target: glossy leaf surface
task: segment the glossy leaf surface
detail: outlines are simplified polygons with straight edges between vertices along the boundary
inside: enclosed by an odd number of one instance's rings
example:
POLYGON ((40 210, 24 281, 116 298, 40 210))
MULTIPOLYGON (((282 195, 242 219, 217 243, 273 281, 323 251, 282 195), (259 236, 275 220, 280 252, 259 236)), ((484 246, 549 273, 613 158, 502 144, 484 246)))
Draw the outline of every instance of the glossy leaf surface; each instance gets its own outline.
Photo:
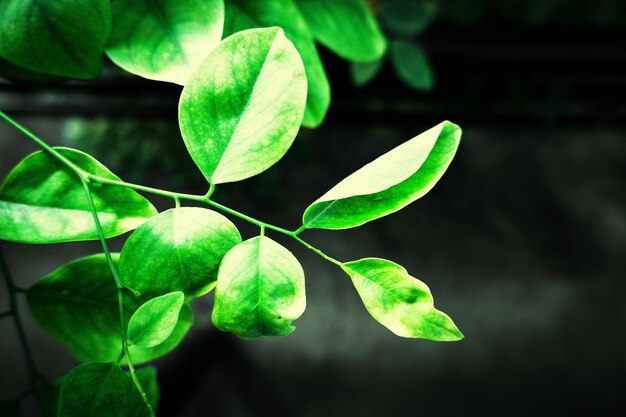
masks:
POLYGON ((250 28, 278 26, 283 28, 288 39, 292 41, 300 54, 305 68, 308 86, 306 107, 302 124, 311 128, 319 126, 324 119, 330 104, 330 87, 326 74, 311 33, 299 9, 293 0, 226 0, 226 17, 224 33, 228 35, 250 28))
POLYGON ((242 180, 260 173, 281 159, 291 145, 298 131, 303 115, 306 97, 306 78, 301 58, 292 43, 286 38, 282 29, 278 28, 248 30, 237 33, 221 43, 208 57, 194 74, 182 93, 179 111, 180 126, 184 141, 193 159, 209 182, 215 184, 242 180))
POLYGON ((166 340, 172 333, 178 321, 179 314, 184 302, 184 294, 181 292, 173 292, 168 294, 152 299, 139 307, 132 316, 129 322, 128 329, 128 343, 146 347, 150 347, 158 345, 166 340))
POLYGON ((430 0, 392 0, 385 3, 382 7, 379 15, 380 19, 384 26, 399 36, 408 37, 414 37, 421 33, 432 23, 438 12, 438 5, 436 1, 430 0))
MULTIPOLYGON (((43 151, 39 151, 29 156, 10 172, 0 189, 0 239, 26 243, 51 243, 86 240, 98 240, 98 235, 85 193, 79 178, 56 159, 43 151)), ((92 192, 104 233, 107 238, 116 236, 133 229, 157 213, 156 209, 144 198, 132 190, 113 186, 92 186, 92 192)), ((66 148, 55 148, 58 152, 88 173, 111 179, 120 179, 92 157, 82 152, 66 148)))
MULTIPOLYGON (((82 361, 112 361, 117 359, 121 351, 121 336, 117 290, 103 254, 98 254, 76 260, 60 268, 43 278, 27 291, 26 300, 35 319, 49 335, 68 348, 76 358, 82 361)), ((130 347, 132 360, 136 363, 145 362, 164 355, 173 349, 183 338, 192 324, 193 318, 189 306, 185 304, 181 310, 178 322, 170 337, 164 342, 155 347, 147 348, 135 345, 130 347)), ((126 292, 127 296, 125 318, 127 322, 134 310, 133 306, 139 302, 132 299, 130 292, 126 292)), ((115 262, 120 255, 113 254, 115 262)))
POLYGON ((255 237, 235 246, 225 257, 220 267, 215 296, 215 301, 212 319, 214 324, 218 329, 232 332, 242 338, 252 338, 262 336, 281 336, 289 334, 295 329, 290 323, 301 316, 306 306, 303 269, 291 252, 267 237, 255 237))
POLYGON ((386 40, 375 20, 363 0, 296 0, 297 4, 303 14, 311 32, 317 40, 343 58, 355 62, 367 62, 377 60, 384 55, 386 48, 386 40))
POLYGON ((412 88, 419 91, 431 91, 434 86, 435 81, 431 66, 425 53, 422 48, 411 43, 400 41, 396 41, 391 44, 390 51, 391 61, 399 78, 412 88))
POLYGON ((79 79, 89 79, 96 78, 102 70, 104 45, 111 31, 111 8, 108 0, 67 0, 63 1, 53 0, 1 0, 0 5, 0 56, 21 67, 40 73, 79 79))
POLYGON ((306 209, 303 218, 303 223, 307 228, 340 229, 355 227, 397 211, 426 194, 442 176, 455 155, 461 136, 461 129, 453 123, 443 122, 418 136, 402 144, 360 169, 343 180, 306 209))
POLYGON ((126 286, 141 294, 142 298, 148 299, 176 291, 181 291, 189 298, 197 297, 207 293, 214 287, 219 265, 223 257, 232 247, 241 242, 241 236, 234 224, 221 214, 204 208, 183 207, 165 211, 139 227, 129 238, 123 248, 120 260, 120 271, 122 280, 126 286))
POLYGON ((171 82, 184 85, 197 67, 220 41, 222 35, 224 16, 223 0, 117 0, 112 3, 113 19, 113 29, 107 45, 107 54, 115 64, 132 73, 151 79, 171 82))
POLYGON ((402 266, 383 259, 367 258, 356 261, 345 263, 342 268, 351 278, 368 312, 378 321, 398 336, 412 338, 421 338, 439 341, 456 341, 464 337, 453 322, 446 314, 435 309, 433 299, 429 289, 424 283, 410 276, 402 266))

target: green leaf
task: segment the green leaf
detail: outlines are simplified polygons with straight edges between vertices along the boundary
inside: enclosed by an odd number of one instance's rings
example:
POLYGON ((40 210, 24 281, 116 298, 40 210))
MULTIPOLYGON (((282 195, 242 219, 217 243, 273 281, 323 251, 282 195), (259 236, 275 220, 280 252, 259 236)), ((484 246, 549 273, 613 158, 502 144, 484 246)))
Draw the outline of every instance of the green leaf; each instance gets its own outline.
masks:
POLYGON ((410 43, 402 41, 395 41, 391 44, 390 51, 391 60, 399 78, 409 86, 418 91, 429 91, 433 89, 435 81, 431 66, 425 53, 420 47, 410 43))
POLYGON ((215 302, 212 317, 214 325, 220 330, 232 332, 242 338, 253 338, 261 336, 281 336, 289 334, 295 330, 291 323, 303 314, 306 304, 303 269, 291 252, 269 238, 263 236, 250 239, 232 248, 224 258, 220 267, 215 295, 215 302))
MULTIPOLYGON (((88 201, 79 178, 55 158, 42 150, 29 156, 10 172, 0 189, 0 239, 25 243, 37 244, 87 240, 98 240, 98 235, 88 201)), ((144 198, 132 190, 113 186, 92 186, 92 194, 106 238, 117 236, 135 228, 157 213, 156 209, 144 198)), ((120 179, 92 157, 82 152, 66 148, 55 148, 59 153, 88 173, 115 180, 120 179)))
POLYGON ((174 292, 152 299, 140 306, 130 319, 128 327, 128 343, 148 347, 156 346, 165 341, 172 333, 177 323, 180 311, 184 302, 184 294, 181 292, 174 292))
POLYGON ((439 9, 437 1, 429 0, 391 0, 383 5, 379 14, 380 20, 383 25, 391 30, 394 34, 405 37, 415 37, 424 31, 433 21, 437 15, 439 9))
POLYGON ((33 86, 46 86, 60 84, 67 80, 66 79, 29 70, 14 64, 5 59, 0 58, 0 76, 12 82, 20 84, 25 84, 33 86))
POLYGON ((58 417, 58 405, 60 390, 62 382, 62 378, 61 378, 50 381, 41 381, 36 390, 36 395, 44 416, 47 417, 58 417))
POLYGON ((371 82, 380 72, 383 66, 384 61, 383 59, 379 59, 371 62, 355 63, 351 63, 350 70, 351 68, 351 76, 353 81, 355 85, 359 86, 363 86, 371 82))
POLYGON ((219 265, 223 257, 232 247, 241 242, 241 236, 235 225, 224 216, 214 211, 201 208, 185 207, 168 210, 158 215, 138 228, 129 238, 123 248, 120 260, 120 272, 123 283, 134 291, 139 292, 143 298, 151 298, 176 291, 181 291, 191 299, 206 294, 214 287, 219 265))
POLYGON ((343 58, 355 62, 367 62, 377 60, 384 55, 386 48, 386 40, 379 27, 363 0, 297 0, 296 2, 305 17, 307 24, 317 40, 343 58))
POLYGON ((139 392, 134 385, 130 376, 123 372, 117 364, 104 362, 93 362, 80 365, 68 373, 63 380, 59 400, 59 417, 82 417, 87 416, 110 417, 148 417, 150 413, 139 392))
MULTIPOLYGON (((104 255, 98 254, 76 260, 60 268, 43 278, 27 291, 26 300, 35 319, 49 335, 68 348, 75 357, 81 361, 116 361, 121 351, 121 336, 117 290, 104 255)), ((135 345, 130 347, 131 357, 136 364, 148 361, 164 355, 173 349, 183 338, 192 324, 193 318, 190 307, 186 303, 182 309, 176 327, 168 339, 157 346, 148 348, 135 345)), ((134 311, 133 304, 139 304, 130 293, 125 293, 125 318, 127 322, 134 311)), ((119 254, 113 254, 114 263, 118 262, 119 254)))
POLYGON ((281 159, 291 145, 298 131, 303 115, 306 97, 306 78, 301 58, 292 43, 286 38, 281 28, 247 30, 237 33, 221 43, 207 58, 194 74, 183 91, 180 102, 179 117, 182 135, 190 154, 208 181, 213 184, 243 180, 264 171, 281 159))
POLYGON ((106 52, 113 62, 129 72, 151 79, 171 82, 184 85, 197 67, 221 40, 224 18, 224 0, 117 0, 112 3, 113 19, 113 27, 106 52))
POLYGON ((292 41, 302 58, 304 64, 308 85, 307 101, 302 125, 312 128, 319 126, 324 119, 330 104, 330 86, 322 63, 312 36, 300 11, 292 0, 226 0, 226 17, 224 34, 229 35, 247 29, 262 27, 278 26, 283 28, 288 39, 292 41))
POLYGON ((101 73, 103 49, 111 28, 111 8, 108 0, 67 0, 63 1, 53 0, 2 0, 0 4, 0 56, 21 67, 40 73, 79 79, 93 79, 101 73))
POLYGON ((429 192, 442 176, 454 157, 461 137, 461 130, 457 125, 446 121, 395 148, 347 177, 307 208, 303 216, 303 223, 307 228, 344 229, 358 226, 397 211, 429 192))
POLYGON ((346 263, 342 267, 351 278, 368 312, 379 322, 398 336, 410 338, 421 338, 439 341, 455 341, 463 338, 462 334, 446 314, 435 309, 433 299, 429 289, 424 283, 410 276, 403 267, 388 260, 372 258, 368 258, 346 263))
POLYGON ((136 370, 136 374, 139 381, 151 405, 155 411, 157 411, 160 398, 160 388, 158 383, 157 372, 156 367, 152 366, 146 366, 146 367, 136 370))

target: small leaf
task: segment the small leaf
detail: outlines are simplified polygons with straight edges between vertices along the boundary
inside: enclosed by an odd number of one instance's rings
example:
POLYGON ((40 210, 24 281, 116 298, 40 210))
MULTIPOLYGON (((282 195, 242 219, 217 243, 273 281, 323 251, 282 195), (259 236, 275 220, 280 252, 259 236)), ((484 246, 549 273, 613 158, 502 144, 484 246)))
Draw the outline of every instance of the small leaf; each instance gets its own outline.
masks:
POLYGON ((306 78, 301 58, 292 43, 286 38, 281 28, 249 30, 237 33, 221 43, 196 71, 183 91, 180 102, 179 117, 182 135, 190 154, 208 181, 213 184, 243 180, 264 171, 282 158, 294 140, 302 120, 306 97, 306 78))
MULTIPOLYGON (((88 201, 79 178, 55 158, 42 150, 29 156, 10 172, 0 189, 0 239, 25 243, 37 244, 87 240, 98 240, 98 235, 88 201)), ((93 197, 106 238, 117 236, 135 228, 157 213, 149 201, 130 189, 113 186, 92 186, 93 197)), ((115 180, 120 179, 92 157, 82 152, 66 148, 55 148, 59 153, 88 173, 115 180)))
POLYGON ((344 229, 358 226, 397 211, 423 196, 432 189, 444 173, 455 155, 461 136, 461 129, 456 125, 446 121, 395 148, 347 177, 307 208, 303 217, 305 228, 344 229))
POLYGON ((136 370, 136 374, 139 381, 150 403, 155 411, 157 411, 159 403, 160 397, 160 388, 158 383, 157 372, 156 367, 152 366, 146 366, 146 367, 136 370))
POLYGON ((376 20, 372 15, 363 0, 297 0, 296 2, 305 17, 307 24, 317 40, 343 58, 355 62, 367 62, 377 60, 384 55, 386 48, 386 40, 377 24, 376 20))
POLYGON ((129 238, 123 248, 120 260, 120 272, 123 283, 134 291, 139 292, 143 298, 152 298, 175 291, 182 291, 188 298, 195 298, 207 293, 214 287, 219 265, 223 257, 232 247, 241 242, 241 237, 235 225, 224 216, 214 211, 201 208, 185 207, 165 211, 139 227, 129 238))
POLYGON ((311 33, 300 11, 293 0, 226 0, 226 7, 225 36, 244 30, 253 28, 277 26, 283 28, 288 39, 292 41, 302 58, 304 64, 308 86, 306 107, 302 124, 307 127, 312 128, 319 126, 324 119, 330 104, 330 87, 326 74, 311 33))
POLYGON ((228 252, 221 264, 218 276, 212 320, 217 328, 224 331, 230 331, 242 338, 253 338, 261 336, 281 336, 289 334, 295 329, 290 323, 302 315, 306 306, 304 282, 304 273, 299 263, 291 252, 267 237, 255 237, 236 246, 228 252))
POLYGON ((98 362, 91 362, 78 366, 68 373, 63 380, 59 400, 59 417, 82 417, 87 416, 110 417, 148 417, 150 413, 139 392, 134 385, 129 375, 123 372, 119 366, 114 363, 98 362))
POLYGON ((182 306, 184 302, 184 294, 181 292, 173 292, 162 296, 154 298, 140 306, 130 319, 128 327, 128 338, 129 344, 134 344, 146 347, 152 347, 158 345, 166 340, 172 333, 178 321, 178 317, 182 306))
POLYGON ((40 73, 79 79, 94 79, 101 73, 103 61, 102 56, 105 44, 111 28, 111 8, 108 0, 67 0, 63 1, 53 0, 2 0, 0 4, 0 56, 21 67, 40 73))
POLYGON ((463 338, 462 334, 446 314, 435 309, 432 296, 428 287, 422 282, 410 276, 403 267, 387 260, 372 258, 368 258, 346 263, 342 267, 351 278, 368 312, 378 321, 398 336, 410 338, 421 338, 439 341, 455 341, 463 338))
POLYGON ((438 2, 431 0, 391 0, 383 5, 379 14, 380 19, 383 25, 399 36, 408 37, 415 37, 424 31, 433 21, 437 15, 438 11, 438 2))
POLYGON ((420 47, 407 42, 399 41, 395 41, 391 44, 390 53, 391 59, 398 77, 409 86, 418 91, 430 91, 434 86, 434 75, 426 55, 420 47))
POLYGON ((350 70, 351 68, 351 76, 353 81, 355 85, 359 86, 363 86, 371 82, 380 72, 383 66, 384 61, 383 59, 379 59, 371 62, 355 63, 351 63, 350 70))
POLYGON ((113 29, 107 47, 107 54, 115 64, 132 73, 151 79, 171 82, 184 85, 197 67, 221 40, 224 17, 224 5, 222 0, 117 0, 112 3, 113 19, 113 29))

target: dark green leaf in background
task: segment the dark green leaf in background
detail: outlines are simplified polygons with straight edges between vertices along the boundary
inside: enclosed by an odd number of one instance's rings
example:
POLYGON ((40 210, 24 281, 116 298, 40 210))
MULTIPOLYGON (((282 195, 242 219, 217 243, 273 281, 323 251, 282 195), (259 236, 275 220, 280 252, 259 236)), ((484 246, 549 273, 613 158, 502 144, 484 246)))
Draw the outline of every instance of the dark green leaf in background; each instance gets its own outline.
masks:
POLYGON ((160 389, 158 381, 157 368, 153 366, 147 366, 140 369, 136 370, 136 374, 139 381, 150 403, 155 411, 157 411, 159 403, 160 397, 160 389))
POLYGON ((290 251, 267 237, 255 237, 235 246, 225 257, 220 267, 215 295, 215 301, 212 319, 214 324, 218 329, 232 332, 242 338, 252 338, 262 336, 281 336, 289 334, 296 329, 290 323, 301 316, 306 306, 304 279, 304 273, 299 263, 290 251))
POLYGON ((433 21, 437 15, 438 11, 438 5, 437 1, 429 0, 392 0, 385 3, 381 9, 379 17, 382 24, 396 35, 406 37, 415 37, 424 31, 433 21))
POLYGON ((363 86, 367 84, 373 80, 380 72, 382 68, 385 60, 381 58, 377 60, 369 62, 355 63, 351 63, 350 69, 352 79, 355 85, 359 86, 363 86))
POLYGON ((40 73, 79 79, 95 79, 102 71, 104 46, 111 29, 111 8, 108 0, 1 0, 0 5, 0 56, 21 67, 40 73))
POLYGON ((423 196, 432 189, 445 172, 455 155, 461 136, 461 130, 457 125, 446 121, 395 148, 347 177, 307 208, 303 216, 303 223, 307 228, 340 229, 355 227, 397 211, 423 196))
POLYGON ((129 72, 151 79, 171 82, 184 85, 198 65, 205 59, 208 54, 221 40, 224 18, 224 0, 117 0, 112 3, 113 19, 113 27, 106 52, 113 62, 129 72))
POLYGON ((40 382, 36 390, 36 395, 44 416, 47 417, 58 417, 58 405, 60 390, 62 382, 62 378, 61 378, 50 381, 40 381, 40 382))
POLYGON ((428 59, 422 48, 409 42, 399 41, 393 41, 390 47, 390 55, 393 66, 399 78, 409 86, 418 91, 431 91, 435 84, 434 75, 428 59))
POLYGON ((166 340, 172 333, 178 321, 179 314, 184 302, 184 294, 181 292, 173 292, 150 300, 139 307, 132 316, 128 325, 128 343, 146 347, 152 347, 158 345, 166 340))
MULTIPOLYGON (((25 243, 37 244, 98 239, 98 235, 84 190, 79 178, 56 159, 42 150, 29 156, 11 171, 0 188, 0 239, 25 243)), ((156 209, 144 198, 132 190, 114 186, 92 186, 93 196, 105 236, 109 238, 119 235, 135 228, 157 213, 156 209)), ((88 173, 115 180, 120 179, 92 157, 82 152, 66 148, 55 148, 59 153, 88 173)))

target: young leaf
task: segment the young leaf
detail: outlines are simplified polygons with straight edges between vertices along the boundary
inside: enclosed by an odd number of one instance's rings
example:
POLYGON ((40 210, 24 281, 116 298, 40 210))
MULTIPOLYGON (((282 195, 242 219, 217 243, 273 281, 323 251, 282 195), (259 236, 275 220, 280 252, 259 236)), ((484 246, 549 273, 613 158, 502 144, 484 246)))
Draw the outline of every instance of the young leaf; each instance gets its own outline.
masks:
POLYGON ((384 55, 386 48, 386 40, 377 24, 376 20, 372 15, 363 0, 297 0, 296 2, 305 17, 307 24, 317 40, 343 58, 355 62, 367 62, 377 60, 384 55))
POLYGON ((87 416, 110 417, 148 417, 150 413, 139 392, 134 385, 130 376, 123 372, 117 364, 104 362, 91 362, 78 366, 68 373, 63 380, 59 398, 59 417, 82 417, 87 416))
POLYGON ((237 33, 221 43, 198 68, 184 89, 180 100, 179 117, 182 135, 190 154, 208 181, 213 184, 243 180, 260 173, 276 163, 286 152, 295 138, 303 116, 306 97, 306 79, 301 58, 292 43, 286 38, 282 29, 278 28, 248 30, 237 33))
POLYGON ((372 258, 368 258, 346 263, 342 267, 351 278, 368 312, 378 321, 398 336, 410 338, 421 338, 439 341, 455 341, 463 338, 462 334, 446 314, 435 309, 433 299, 429 289, 424 283, 410 276, 403 267, 387 260, 372 258))
POLYGON ((281 336, 289 334, 295 330, 291 323, 303 314, 306 304, 303 269, 291 252, 267 237, 256 237, 239 244, 228 252, 219 269, 212 320, 217 328, 224 331, 230 331, 242 338, 253 338, 261 336, 281 336))
MULTIPOLYGON (((121 351, 121 336, 117 290, 104 255, 98 254, 76 260, 60 268, 43 278, 27 291, 26 300, 35 319, 49 335, 68 348, 75 357, 82 361, 116 361, 121 351)), ((194 320, 188 305, 184 305, 175 329, 167 340, 155 347, 147 348, 135 345, 130 347, 131 356, 135 364, 148 361, 164 355, 173 349, 183 338, 194 320)), ((125 319, 129 319, 134 310, 126 306, 125 319)), ((120 255, 113 254, 116 263, 120 255)), ((132 303, 136 300, 127 300, 127 305, 132 303)))
POLYGON ((129 72, 151 79, 171 82, 184 85, 196 68, 208 54, 221 40, 224 18, 224 0, 117 0, 112 3, 113 27, 106 52, 113 62, 129 72))
POLYGON ((391 60, 398 77, 408 85, 418 91, 430 91, 434 86, 434 75, 426 55, 420 47, 408 42, 400 41, 394 41, 391 45, 390 52, 391 60))
POLYGON ((154 298, 140 306, 131 317, 128 327, 128 343, 146 347, 152 347, 158 345, 166 340, 172 333, 178 321, 180 311, 184 302, 184 294, 181 292, 173 292, 162 296, 154 298))
POLYGON ((241 242, 241 237, 235 225, 224 216, 211 210, 201 208, 185 207, 168 210, 158 215, 138 228, 129 238, 123 248, 120 260, 120 271, 122 280, 127 287, 141 294, 142 298, 151 298, 176 291, 181 291, 189 298, 198 297, 208 292, 214 287, 219 265, 223 257, 232 247, 241 242))
POLYGON ((367 84, 373 80, 380 72, 383 66, 384 61, 382 58, 371 62, 355 63, 351 63, 350 70, 351 68, 351 76, 353 81, 356 86, 363 86, 367 84))
POLYGON ((102 56, 105 43, 111 28, 111 8, 108 0, 67 0, 63 1, 53 0, 2 0, 0 4, 0 56, 21 67, 40 73, 79 79, 89 79, 96 78, 102 70, 102 56))
POLYGON ((426 194, 434 186, 444 173, 455 155, 461 136, 461 129, 456 125, 446 121, 395 148, 347 177, 307 208, 303 216, 303 223, 307 228, 340 229, 355 227, 397 211, 426 194))
POLYGON ((225 36, 244 30, 253 28, 277 26, 283 28, 288 39, 292 41, 302 58, 304 64, 308 86, 306 107, 302 124, 307 127, 312 128, 319 126, 324 119, 330 104, 330 86, 322 63, 312 36, 300 11, 292 0, 226 0, 226 18, 224 32, 225 36))
MULTIPOLYGON (((86 195, 79 178, 56 159, 42 150, 29 156, 11 171, 0 188, 0 239, 17 242, 37 244, 87 240, 97 240, 98 236, 86 195)), ((94 201, 99 214, 105 237, 110 238, 121 234, 133 229, 157 213, 156 209, 144 198, 132 190, 120 187, 108 186, 92 187, 94 201)), ((115 180, 120 179, 92 157, 82 152, 66 148, 55 148, 59 153, 88 173, 115 180)))
POLYGON ((392 0, 385 3, 381 9, 379 16, 383 25, 399 36, 408 37, 413 37, 418 35, 424 31, 432 22, 436 16, 438 11, 438 2, 431 0, 424 0, 420 1, 410 0, 392 0))

